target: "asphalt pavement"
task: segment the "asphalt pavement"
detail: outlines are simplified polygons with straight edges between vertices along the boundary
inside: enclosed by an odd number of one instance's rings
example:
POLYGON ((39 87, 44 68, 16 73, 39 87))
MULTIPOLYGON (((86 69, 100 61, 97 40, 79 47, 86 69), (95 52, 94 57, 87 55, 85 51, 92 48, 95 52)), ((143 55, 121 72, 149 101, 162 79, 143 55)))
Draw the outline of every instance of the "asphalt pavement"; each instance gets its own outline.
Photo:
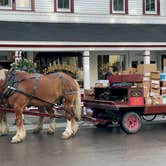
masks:
POLYGON ((17 144, 11 144, 9 140, 13 134, 13 132, 7 136, 0 137, 0 166, 84 166, 88 165, 93 166, 165 166, 166 142, 166 123, 157 123, 160 121, 154 121, 153 124, 143 125, 143 128, 136 134, 127 134, 121 130, 119 126, 115 127, 111 126, 107 128, 101 129, 93 127, 81 127, 76 136, 66 140, 61 140, 61 133, 65 130, 59 127, 54 135, 49 135, 44 131, 38 134, 34 134, 30 131, 27 132, 27 136, 25 140, 21 143, 17 144))

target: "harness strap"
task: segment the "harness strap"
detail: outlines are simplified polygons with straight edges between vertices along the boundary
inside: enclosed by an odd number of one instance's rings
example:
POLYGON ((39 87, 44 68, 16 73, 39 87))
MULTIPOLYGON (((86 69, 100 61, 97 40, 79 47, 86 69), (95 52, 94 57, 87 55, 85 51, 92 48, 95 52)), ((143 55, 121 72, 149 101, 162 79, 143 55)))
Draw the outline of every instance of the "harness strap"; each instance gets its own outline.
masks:
POLYGON ((40 77, 38 75, 33 77, 27 78, 26 78, 12 82, 15 83, 19 83, 23 82, 27 80, 36 79, 36 77, 40 77))
POLYGON ((32 97, 32 98, 40 101, 48 104, 51 106, 56 106, 56 104, 48 102, 48 101, 42 99, 30 94, 26 93, 25 92, 10 86, 8 86, 8 89, 12 90, 13 92, 17 92, 24 95, 28 97, 32 97))
POLYGON ((3 93, 4 98, 7 98, 11 96, 11 94, 12 96, 14 92, 12 90, 8 89, 8 85, 9 86, 17 87, 16 76, 16 71, 14 69, 10 69, 7 75, 7 77, 5 83, 5 89, 3 93))
POLYGON ((10 86, 16 88, 17 88, 18 84, 24 81, 32 79, 36 79, 36 76, 28 78, 26 78, 19 80, 16 79, 16 70, 12 68, 8 71, 8 72, 6 80, 4 84, 5 84, 5 89, 3 93, 3 97, 6 98, 8 98, 14 94, 14 92, 10 89, 7 87, 10 86))
POLYGON ((65 81, 66 81, 70 82, 64 77, 62 76, 58 77, 61 78, 62 84, 62 94, 65 95, 70 95, 75 94, 78 92, 75 90, 73 90, 70 83, 68 84, 67 84, 70 90, 69 91, 65 91, 64 89, 65 81))
POLYGON ((35 94, 37 87, 38 89, 38 84, 40 77, 40 75, 38 75, 35 77, 32 78, 36 80, 35 81, 31 95, 31 97, 29 97, 29 100, 28 105, 31 105, 31 100, 32 102, 33 97, 35 94))

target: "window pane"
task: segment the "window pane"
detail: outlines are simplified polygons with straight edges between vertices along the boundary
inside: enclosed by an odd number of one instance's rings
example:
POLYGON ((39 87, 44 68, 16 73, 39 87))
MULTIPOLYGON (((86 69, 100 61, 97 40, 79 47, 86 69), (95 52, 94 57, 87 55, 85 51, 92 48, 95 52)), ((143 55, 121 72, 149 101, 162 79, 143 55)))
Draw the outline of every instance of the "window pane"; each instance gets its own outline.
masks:
POLYGON ((69 9, 69 0, 58 0, 58 8, 69 9))
POLYGON ((10 6, 11 5, 10 2, 12 1, 8 0, 0 0, 0 6, 10 6))
POLYGON ((20 8, 30 8, 31 6, 31 0, 16 0, 16 6, 20 8))
POLYGON ((156 7, 155 1, 156 0, 146 0, 146 11, 155 11, 155 5, 156 7))
POLYGON ((114 0, 113 3, 113 7, 114 11, 124 11, 124 0, 114 0))

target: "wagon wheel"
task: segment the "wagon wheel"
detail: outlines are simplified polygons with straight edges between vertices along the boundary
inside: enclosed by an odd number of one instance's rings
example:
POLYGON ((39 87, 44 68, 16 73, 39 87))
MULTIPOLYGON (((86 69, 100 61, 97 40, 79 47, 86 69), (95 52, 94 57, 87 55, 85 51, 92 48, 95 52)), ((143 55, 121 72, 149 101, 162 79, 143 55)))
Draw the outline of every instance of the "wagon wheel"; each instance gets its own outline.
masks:
POLYGON ((123 117, 121 122, 121 126, 124 131, 129 134, 133 134, 138 132, 140 129, 142 125, 141 117, 136 113, 134 112, 130 112, 126 113, 123 117))
POLYGON ((157 115, 143 115, 142 118, 143 120, 148 121, 153 121, 155 119, 157 115))

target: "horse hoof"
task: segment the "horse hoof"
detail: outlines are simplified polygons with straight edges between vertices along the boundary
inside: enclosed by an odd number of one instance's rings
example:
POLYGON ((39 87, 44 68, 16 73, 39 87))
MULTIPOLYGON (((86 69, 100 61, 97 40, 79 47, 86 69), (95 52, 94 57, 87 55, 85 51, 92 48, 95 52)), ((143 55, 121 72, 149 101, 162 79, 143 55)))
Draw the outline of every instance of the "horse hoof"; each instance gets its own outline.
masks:
POLYGON ((63 133, 61 137, 63 139, 69 139, 72 135, 73 134, 69 134, 63 133))
POLYGON ((8 128, 4 129, 6 130, 0 131, 0 136, 7 136, 9 133, 9 129, 8 128))
POLYGON ((23 141, 24 139, 25 138, 21 138, 17 136, 14 136, 13 138, 12 136, 11 143, 15 144, 13 143, 19 143, 23 141))
POLYGON ((39 134, 40 133, 42 129, 37 129, 39 128, 33 130, 33 134, 39 134))
POLYGON ((7 132, 0 132, 0 136, 7 136, 9 132, 10 131, 5 131, 7 132))
POLYGON ((52 135, 55 134, 55 131, 48 130, 47 133, 48 135, 52 135))
POLYGON ((78 128, 77 128, 73 130, 72 131, 72 136, 75 136, 78 130, 78 128))
POLYGON ((68 139, 72 136, 67 136, 63 135, 60 137, 63 139, 68 139))
POLYGON ((13 144, 21 143, 23 140, 17 139, 13 139, 12 137, 11 142, 13 144))
POLYGON ((0 133, 0 136, 7 136, 9 134, 5 133, 0 133))

